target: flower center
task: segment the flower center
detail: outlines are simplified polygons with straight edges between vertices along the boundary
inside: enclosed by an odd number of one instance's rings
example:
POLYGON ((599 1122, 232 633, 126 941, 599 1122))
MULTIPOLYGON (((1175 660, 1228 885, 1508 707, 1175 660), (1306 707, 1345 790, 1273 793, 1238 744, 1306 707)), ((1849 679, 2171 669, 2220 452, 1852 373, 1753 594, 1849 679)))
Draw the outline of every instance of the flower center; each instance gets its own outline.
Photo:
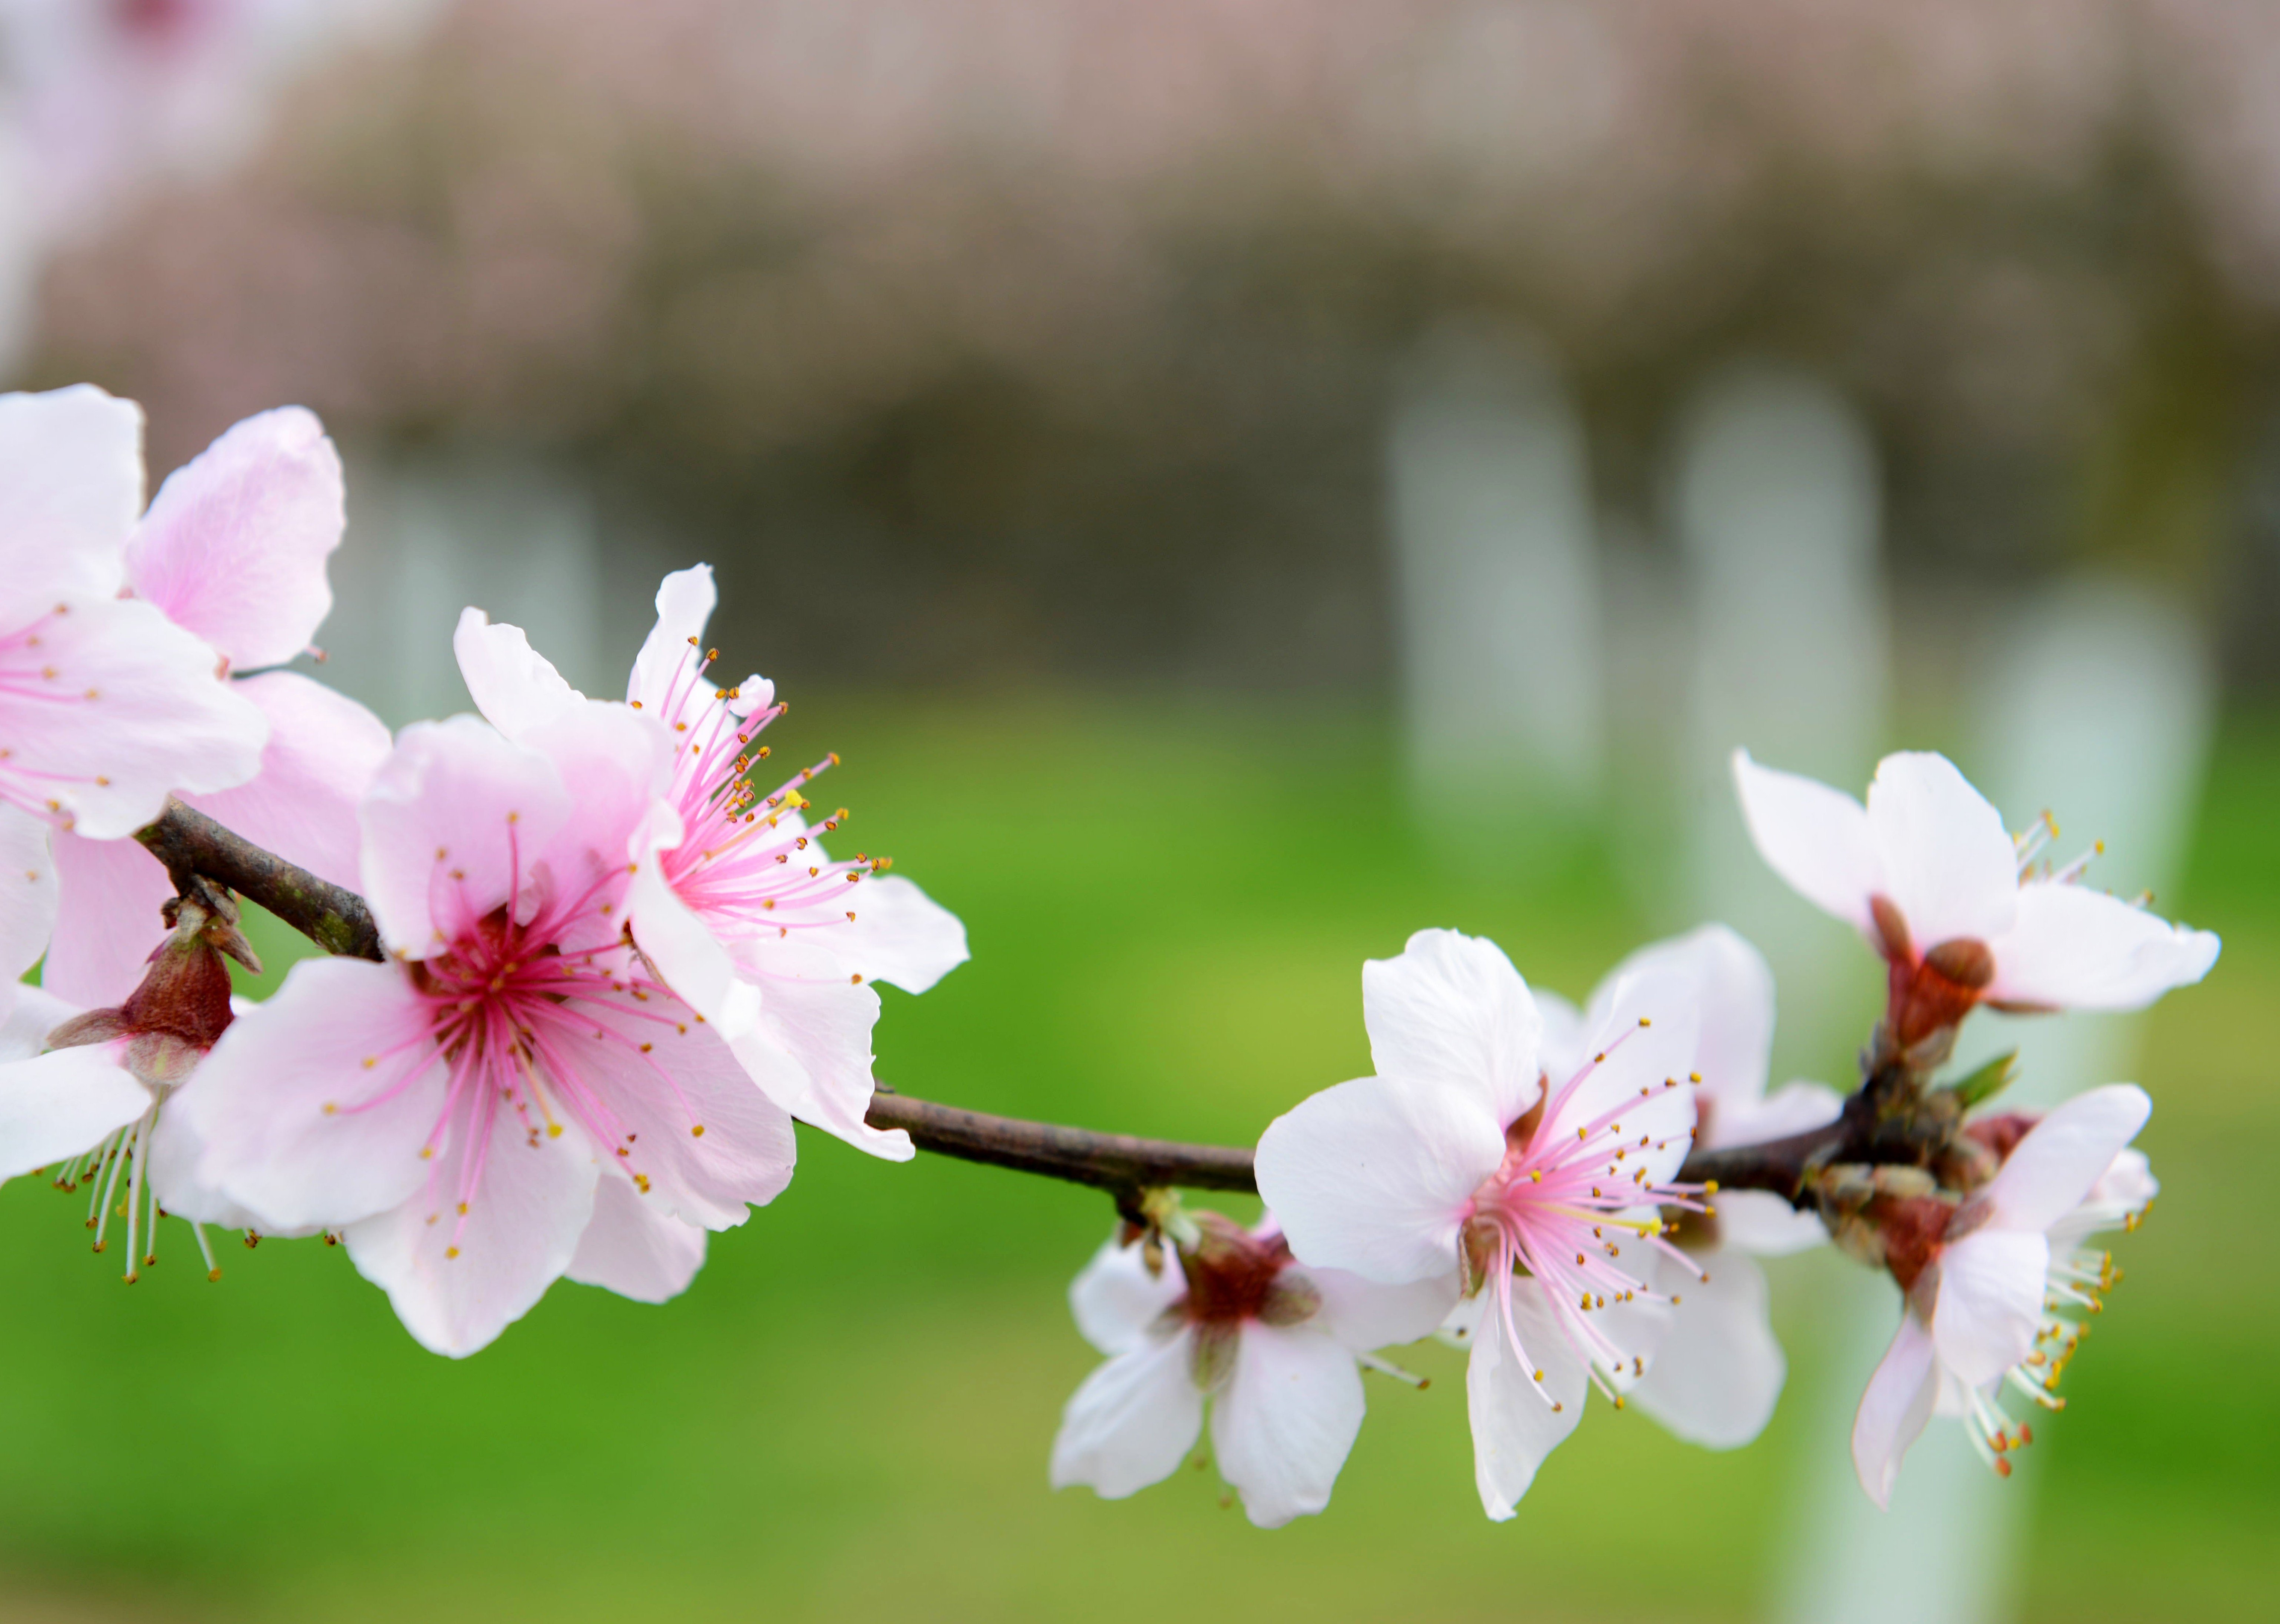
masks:
POLYGON ((1676 1078, 1591 1117, 1578 1107, 1578 1091, 1615 1046, 1583 1067, 1542 1106, 1510 1127, 1503 1163, 1475 1194, 1461 1242, 1470 1272, 1493 1289, 1498 1321, 1542 1390, 1543 1372, 1528 1351, 1512 1312, 1512 1281, 1521 1272, 1539 1281, 1563 1335, 1604 1392, 1621 1404, 1611 1381, 1644 1374, 1645 1362, 1598 1318, 1610 1305, 1642 1301, 1676 1304, 1680 1297, 1655 1291, 1640 1266, 1649 1257, 1668 1257, 1698 1280, 1707 1277, 1669 1238, 1662 1207, 1706 1214, 1714 1187, 1656 1181, 1645 1159, 1652 1153, 1692 1138, 1691 1128, 1673 1131, 1663 1098, 1682 1088, 1676 1078))

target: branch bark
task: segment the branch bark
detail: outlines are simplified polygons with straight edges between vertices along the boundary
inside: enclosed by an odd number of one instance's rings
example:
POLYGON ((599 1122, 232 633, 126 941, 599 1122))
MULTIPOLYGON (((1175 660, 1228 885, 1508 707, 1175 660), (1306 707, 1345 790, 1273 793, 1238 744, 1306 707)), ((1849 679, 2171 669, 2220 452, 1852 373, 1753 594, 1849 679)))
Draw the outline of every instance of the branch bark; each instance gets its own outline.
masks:
MULTIPOLYGON (((1127 1217, 1136 1217, 1140 1193, 1157 1186, 1256 1193, 1252 1150, 1149 1139, 970 1112, 902 1095, 882 1084, 866 1116, 879 1129, 903 1128, 924 1151, 1096 1187, 1110 1193, 1127 1217)), ((376 923, 363 898, 275 856, 179 801, 171 800, 162 816, 135 836, 166 866, 178 890, 189 895, 200 877, 254 901, 333 954, 381 960, 384 956, 376 923)), ((1814 1167, 1832 1159, 1884 1160, 1867 1141, 1871 1114, 1856 1108, 1865 1097, 1857 1095, 1839 1120, 1824 1128, 1761 1144, 1693 1152, 1677 1174, 1680 1181, 1768 1190, 1800 1204, 1806 1179, 1814 1167)))

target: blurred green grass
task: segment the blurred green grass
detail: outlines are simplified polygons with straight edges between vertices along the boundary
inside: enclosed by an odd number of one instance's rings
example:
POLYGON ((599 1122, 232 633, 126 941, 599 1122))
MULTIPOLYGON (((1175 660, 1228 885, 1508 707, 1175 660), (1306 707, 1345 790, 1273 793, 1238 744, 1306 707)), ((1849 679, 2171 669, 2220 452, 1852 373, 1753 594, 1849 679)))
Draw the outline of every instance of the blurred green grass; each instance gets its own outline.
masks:
MULTIPOLYGON (((1794 1371, 1782 1415, 1752 1450, 1714 1458, 1598 1405, 1507 1527, 1478 1513, 1456 1356, 1421 1349, 1429 1391, 1373 1382, 1371 1417, 1327 1515, 1264 1534, 1221 1506, 1215 1476, 1190 1473, 1121 1505, 1045 1489, 1045 1458, 1062 1402, 1093 1361, 1066 1316, 1064 1288, 1109 1227, 1105 1203, 1090 1193, 933 1159, 892 1167, 803 1130, 801 1173, 784 1198, 725 1236, 687 1296, 659 1309, 564 1284, 481 1357, 458 1364, 420 1351, 340 1251, 312 1243, 229 1245, 222 1283, 206 1284, 186 1228, 167 1226, 161 1263, 129 1292, 87 1243, 71 1203, 24 1179, 0 1191, 0 1289, 19 1309, 0 1328, 0 1619, 603 1619, 659 1612, 776 1619, 1229 1618, 1752 1618, 1772 1595, 1806 1458, 1845 1444, 1806 1433, 1824 1332, 1813 1300, 1829 1258, 1793 1259, 1775 1277, 1794 1371)), ((1244 1142, 1305 1092, 1367 1070, 1358 966, 1429 923, 1492 935, 1534 980, 1574 994, 1666 918, 1644 918, 1611 839, 1526 818, 1456 863, 1427 856, 1395 804, 1390 731, 1376 718, 1177 704, 894 707, 824 697, 802 704, 799 745, 836 744, 851 761, 823 790, 856 805, 851 832, 967 919, 976 958, 923 999, 887 992, 880 1074, 929 1098, 1125 1130, 1244 1142)), ((2280 1400, 2254 1377, 2280 1335, 2279 1271, 2254 1243, 2263 1148, 2280 1122, 2267 1043, 2280 976, 2280 726, 2244 718, 2224 734, 2181 912, 2227 937, 2216 975, 2156 1012, 2142 1073, 2158 1104, 2146 1139, 2168 1193, 2122 1257, 2129 1274, 2035 1457, 2027 1615, 2075 1620, 2254 1611, 2280 1577, 2268 1531, 2280 1513, 2280 1400)), ((293 943, 267 920, 260 942, 280 973, 293 943)))

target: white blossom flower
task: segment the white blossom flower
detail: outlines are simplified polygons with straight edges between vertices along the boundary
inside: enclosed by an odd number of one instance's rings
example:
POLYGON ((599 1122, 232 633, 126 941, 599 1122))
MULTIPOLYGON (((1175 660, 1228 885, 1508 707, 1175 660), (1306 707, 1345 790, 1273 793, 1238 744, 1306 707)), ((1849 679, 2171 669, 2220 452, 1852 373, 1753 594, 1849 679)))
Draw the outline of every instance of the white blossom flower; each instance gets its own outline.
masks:
MULTIPOLYGON (((967 956, 963 925, 906 879, 884 876, 885 858, 831 859, 821 843, 847 817, 843 809, 811 825, 805 788, 837 757, 787 774, 771 792, 749 781, 771 753, 759 735, 782 712, 770 683, 756 674, 730 688, 714 684, 701 639, 716 599, 711 568, 702 565, 666 576, 657 595, 658 621, 634 662, 628 702, 671 732, 674 766, 669 791, 636 840, 627 913, 635 941, 661 978, 718 1028, 753 1078, 783 1108, 863 1149, 897 1160, 914 1154, 907 1133, 874 1129, 864 1120, 873 1092, 871 1034, 881 1008, 873 981, 923 992, 967 956)), ((485 716, 514 738, 581 698, 515 628, 466 611, 454 642, 468 687, 485 716)))
POLYGON ((1257 1150, 1258 1182, 1300 1260, 1390 1285, 1440 1278, 1455 1266, 1488 1300, 1472 1347, 1467 1382, 1478 1489, 1490 1517, 1508 1519, 1546 1456, 1577 1423, 1587 1382, 1615 1398, 1642 1374, 1668 1328, 1674 1296, 1655 1287, 1650 1258, 1694 1267, 1664 1236, 1663 1205, 1698 1209, 1698 1191, 1671 1184, 1692 1140, 1695 1089, 1686 1081, 1698 1032, 1692 988, 1668 972, 1630 977, 1614 995, 1608 1026, 1593 1035, 1596 1050, 1574 1074, 1547 1084, 1541 1068, 1541 1017, 1525 983, 1495 944, 1445 930, 1413 935, 1400 958, 1364 966, 1364 1013, 1378 1074, 1318 1093, 1269 1126, 1257 1150))
POLYGON ((1052 1451, 1051 1485, 1087 1484, 1105 1497, 1124 1497, 1173 1474, 1200 1435, 1208 1397, 1213 1445, 1220 1470, 1255 1525, 1272 1528, 1324 1509, 1364 1417, 1361 1365, 1387 1369, 1371 1353, 1429 1335, 1453 1302, 1458 1286, 1453 1266, 1437 1279, 1389 1288, 1341 1272, 1297 1266, 1271 1215, 1250 1232, 1210 1213, 1198 1215, 1195 1244, 1164 1256, 1159 1274, 1151 1274, 1139 1245, 1108 1242, 1071 1287, 1071 1305, 1081 1331, 1106 1358, 1070 1399, 1052 1451))
POLYGON ((1887 756, 1879 766, 1865 805, 1815 781, 1760 766, 1737 750, 1733 764, 1745 820, 1762 858, 1806 899, 1859 929, 1891 967, 1891 1035, 1902 1050, 1955 1023, 1980 1001, 2011 1009, 2133 1010, 2206 974, 2220 951, 2215 935, 2170 925, 2145 910, 2078 882, 2088 857, 2055 870, 2034 866, 2050 824, 2014 840, 1996 811, 1942 755, 1910 752, 1887 756))
MULTIPOLYGON (((1713 1213, 1684 1213, 1671 1237, 1703 1272, 1694 1283, 1667 1260, 1656 1266, 1685 1297, 1651 1371, 1629 1390, 1634 1402, 1682 1438, 1710 1448, 1729 1449, 1753 1441, 1771 1418, 1785 1378, 1785 1360, 1769 1323, 1768 1283, 1756 1257, 1785 1255, 1824 1243, 1829 1236, 1818 1218, 1766 1191, 1721 1189, 1713 1213)), ((1838 1118, 1843 1099, 1825 1085, 1799 1081, 1767 1094, 1775 1020, 1775 987, 1771 970, 1756 949, 1723 925, 1711 925, 1634 952, 1602 981, 1582 1016, 1552 994, 1536 994, 1544 1017, 1544 1068, 1550 1075, 1568 1075, 1589 1059, 1584 1034, 1608 1027, 1619 988, 1632 978, 1668 974, 1691 983, 1700 1027, 1689 1072, 1703 1079, 1694 1092, 1697 1146, 1706 1150, 1768 1142, 1823 1126, 1838 1118)))
POLYGON ((2134 1224, 2158 1189, 2142 1156, 2125 1149, 2150 1115, 2150 1100, 2135 1085, 2117 1084, 2090 1090, 2051 1112, 2019 1141, 1990 1183, 1959 1205, 1925 1197, 1895 1203, 1882 1216, 1889 1265, 1906 1294, 1902 1325, 1864 1393, 1852 1441, 1861 1484, 1880 1506, 1887 1504, 1905 1452, 1935 1414, 1963 1420, 1977 1452, 2001 1475, 2010 1475, 2009 1452, 2032 1439, 2030 1428, 2014 1423, 1997 1400, 2007 1385, 2045 1409, 2063 1407, 2054 1390, 2084 1333, 2075 1312, 2093 1311, 2114 1278, 2109 1257, 2081 1246, 2096 1231, 2134 1224))

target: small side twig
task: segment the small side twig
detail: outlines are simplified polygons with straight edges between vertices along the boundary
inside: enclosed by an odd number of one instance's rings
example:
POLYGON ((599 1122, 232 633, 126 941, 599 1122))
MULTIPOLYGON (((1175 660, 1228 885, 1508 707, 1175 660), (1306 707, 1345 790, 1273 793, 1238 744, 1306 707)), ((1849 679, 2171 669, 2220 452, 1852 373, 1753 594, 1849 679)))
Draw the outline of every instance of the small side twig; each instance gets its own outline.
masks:
POLYGON ((195 895, 199 879, 218 882, 258 904, 335 955, 380 960, 383 956, 377 926, 363 898, 264 850, 180 801, 170 799, 160 818, 137 833, 136 838, 166 866, 180 894, 195 895))

